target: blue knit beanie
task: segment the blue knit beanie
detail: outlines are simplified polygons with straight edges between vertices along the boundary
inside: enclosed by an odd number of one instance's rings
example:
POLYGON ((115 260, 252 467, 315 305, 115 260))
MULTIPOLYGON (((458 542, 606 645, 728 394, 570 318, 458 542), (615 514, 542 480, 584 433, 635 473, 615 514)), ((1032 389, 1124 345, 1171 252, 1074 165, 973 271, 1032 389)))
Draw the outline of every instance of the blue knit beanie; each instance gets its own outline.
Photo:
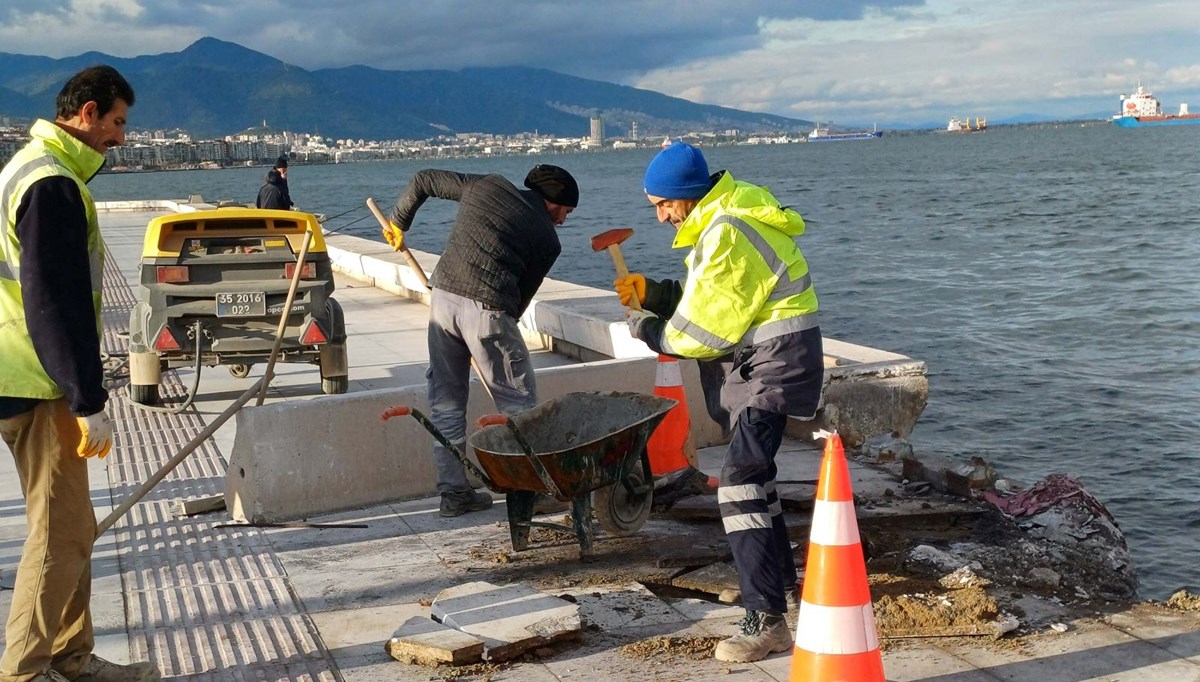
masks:
POLYGON ((675 142, 655 156, 646 169, 644 180, 645 194, 666 199, 699 199, 706 195, 712 187, 707 163, 700 150, 683 142, 675 142))

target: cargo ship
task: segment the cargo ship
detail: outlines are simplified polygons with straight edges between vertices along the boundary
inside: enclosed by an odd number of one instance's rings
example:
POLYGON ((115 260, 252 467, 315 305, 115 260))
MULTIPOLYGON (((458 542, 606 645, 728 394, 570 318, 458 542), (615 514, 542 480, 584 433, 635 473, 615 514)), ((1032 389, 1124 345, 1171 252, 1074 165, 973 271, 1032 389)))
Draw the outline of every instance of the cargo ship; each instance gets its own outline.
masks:
POLYGON ((1121 95, 1122 106, 1120 112, 1112 117, 1112 121, 1115 125, 1128 128, 1151 126, 1200 124, 1200 114, 1190 114, 1186 103, 1180 103, 1179 115, 1163 115, 1161 103, 1147 90, 1140 83, 1135 93, 1129 96, 1121 95))
POLYGON ((884 133, 873 126, 873 131, 865 131, 836 133, 830 132, 828 127, 822 128, 820 123, 817 123, 813 131, 807 135, 808 142, 827 141, 869 140, 881 138, 884 133))
POLYGON ((981 132, 986 130, 988 125, 986 118, 975 117, 973 125, 970 116, 965 119, 951 118, 946 129, 947 132, 981 132))

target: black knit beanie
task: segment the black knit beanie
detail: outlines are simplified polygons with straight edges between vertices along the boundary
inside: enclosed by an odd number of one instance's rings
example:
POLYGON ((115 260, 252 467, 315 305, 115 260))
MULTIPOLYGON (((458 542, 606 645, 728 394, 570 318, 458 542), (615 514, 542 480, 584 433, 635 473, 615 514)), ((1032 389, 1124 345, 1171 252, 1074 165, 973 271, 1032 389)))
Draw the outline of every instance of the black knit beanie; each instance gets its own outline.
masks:
POLYGON ((530 170, 524 181, 526 187, 535 191, 546 200, 559 205, 570 207, 577 207, 579 198, 579 190, 576 182, 569 172, 560 167, 541 163, 530 170))

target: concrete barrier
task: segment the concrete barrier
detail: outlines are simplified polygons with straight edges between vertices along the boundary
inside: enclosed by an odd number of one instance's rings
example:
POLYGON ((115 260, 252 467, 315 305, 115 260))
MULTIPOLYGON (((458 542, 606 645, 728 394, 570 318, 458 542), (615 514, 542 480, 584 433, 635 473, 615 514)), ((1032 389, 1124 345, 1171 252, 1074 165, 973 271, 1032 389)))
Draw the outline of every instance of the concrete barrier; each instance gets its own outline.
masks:
MULTIPOLYGON (((235 518, 259 522, 275 522, 436 494, 432 458, 432 437, 410 417, 381 423, 377 417, 387 407, 403 404, 427 411, 424 384, 394 389, 320 397, 242 409, 237 418, 236 436, 227 477, 226 499, 235 518)), ((539 399, 546 401, 573 391, 653 391, 656 365, 655 354, 628 334, 623 309, 612 292, 548 279, 520 322, 529 345, 583 360, 580 364, 538 370, 539 399)), ((924 363, 901 355, 826 338, 826 383, 822 407, 815 420, 790 422, 788 435, 808 440, 817 428, 836 429, 851 448, 882 432, 908 436, 926 404, 928 389, 924 363)), ((326 244, 335 269, 385 290, 428 303, 428 294, 401 256, 379 242, 342 235, 328 235, 326 244)), ((696 446, 705 447, 723 443, 722 431, 707 416, 695 361, 680 362, 696 446)), ((474 379, 468 410, 468 433, 478 416, 496 410, 474 379)), ((414 252, 421 266, 430 273, 439 260, 435 254, 414 252)))

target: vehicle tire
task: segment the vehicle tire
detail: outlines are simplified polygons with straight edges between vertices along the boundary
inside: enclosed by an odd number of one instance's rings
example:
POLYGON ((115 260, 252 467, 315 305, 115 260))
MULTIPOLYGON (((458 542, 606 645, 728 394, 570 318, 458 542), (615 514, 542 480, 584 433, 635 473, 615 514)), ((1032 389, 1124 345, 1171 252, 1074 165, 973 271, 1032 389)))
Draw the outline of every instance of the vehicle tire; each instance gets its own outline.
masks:
POLYGON ((158 384, 148 385, 130 384, 128 393, 131 401, 138 404, 147 405, 156 405, 159 401, 159 388, 158 384))
MULTIPOLYGON (((645 492, 638 494, 631 494, 622 483, 618 482, 612 485, 598 489, 593 494, 593 506, 596 519, 600 526, 612 535, 620 537, 633 534, 644 525, 650 514, 653 501, 652 485, 645 492)), ((626 479, 634 488, 647 484, 644 466, 644 460, 640 460, 626 479)))
POLYGON ((229 373, 236 378, 245 378, 249 375, 252 365, 250 364, 233 364, 228 366, 229 373))
POLYGON ((322 392, 327 395, 344 394, 348 389, 348 376, 341 376, 339 377, 322 377, 322 392))

